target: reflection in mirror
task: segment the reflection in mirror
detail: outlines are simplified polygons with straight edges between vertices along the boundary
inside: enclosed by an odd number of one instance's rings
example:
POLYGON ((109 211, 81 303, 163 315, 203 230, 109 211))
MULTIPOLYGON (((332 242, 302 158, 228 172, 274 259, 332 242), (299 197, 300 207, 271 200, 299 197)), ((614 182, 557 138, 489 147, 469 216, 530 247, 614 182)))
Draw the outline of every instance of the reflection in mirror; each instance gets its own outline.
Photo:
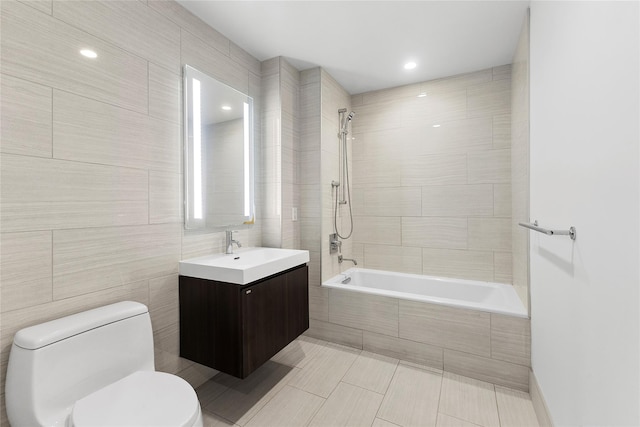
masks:
POLYGON ((185 128, 185 229, 211 229, 218 230, 253 223, 254 214, 253 125, 252 121, 253 109, 252 98, 185 64, 184 72, 185 128))

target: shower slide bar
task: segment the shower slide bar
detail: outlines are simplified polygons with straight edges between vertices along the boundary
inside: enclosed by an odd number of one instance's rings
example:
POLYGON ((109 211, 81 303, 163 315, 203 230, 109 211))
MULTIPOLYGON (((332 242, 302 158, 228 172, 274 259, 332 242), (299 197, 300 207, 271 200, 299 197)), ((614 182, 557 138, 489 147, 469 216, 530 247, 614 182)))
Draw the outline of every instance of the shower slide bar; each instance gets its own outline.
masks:
POLYGON ((572 240, 576 240, 576 230, 573 226, 568 229, 570 230, 551 230, 543 228, 538 226, 537 219, 533 224, 527 223, 519 223, 520 226, 549 235, 568 235, 572 240))

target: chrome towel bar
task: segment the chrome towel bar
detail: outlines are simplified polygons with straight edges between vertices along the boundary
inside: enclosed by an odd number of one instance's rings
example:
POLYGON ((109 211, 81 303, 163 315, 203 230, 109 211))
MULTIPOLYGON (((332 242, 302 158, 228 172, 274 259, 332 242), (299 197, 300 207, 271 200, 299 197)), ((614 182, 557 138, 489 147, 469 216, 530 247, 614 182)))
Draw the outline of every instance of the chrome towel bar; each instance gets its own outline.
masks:
POLYGON ((549 235, 568 235, 572 240, 576 240, 576 230, 573 226, 568 229, 570 230, 551 230, 543 228, 538 226, 537 219, 533 224, 527 223, 519 223, 520 226, 540 232, 549 235))

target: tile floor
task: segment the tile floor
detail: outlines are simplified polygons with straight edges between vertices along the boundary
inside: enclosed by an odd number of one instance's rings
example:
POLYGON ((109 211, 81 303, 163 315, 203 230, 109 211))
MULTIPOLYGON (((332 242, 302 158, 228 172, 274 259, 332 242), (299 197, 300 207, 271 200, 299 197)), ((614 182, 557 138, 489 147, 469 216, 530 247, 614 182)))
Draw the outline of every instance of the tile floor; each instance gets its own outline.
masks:
POLYGON ((397 426, 478 427, 516 427, 539 426, 528 394, 488 383, 387 357, 301 336, 243 381, 221 373, 197 389, 203 412, 205 426, 355 426, 392 427, 397 426))

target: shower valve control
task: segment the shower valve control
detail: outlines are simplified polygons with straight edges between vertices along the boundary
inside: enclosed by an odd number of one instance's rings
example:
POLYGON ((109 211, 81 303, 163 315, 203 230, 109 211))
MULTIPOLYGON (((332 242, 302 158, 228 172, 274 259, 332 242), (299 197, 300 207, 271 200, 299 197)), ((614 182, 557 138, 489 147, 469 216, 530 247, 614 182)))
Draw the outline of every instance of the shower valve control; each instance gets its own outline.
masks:
POLYGON ((337 233, 332 233, 334 234, 330 234, 329 240, 330 246, 330 254, 333 254, 339 252, 340 246, 341 248, 342 243, 338 238, 337 233))

